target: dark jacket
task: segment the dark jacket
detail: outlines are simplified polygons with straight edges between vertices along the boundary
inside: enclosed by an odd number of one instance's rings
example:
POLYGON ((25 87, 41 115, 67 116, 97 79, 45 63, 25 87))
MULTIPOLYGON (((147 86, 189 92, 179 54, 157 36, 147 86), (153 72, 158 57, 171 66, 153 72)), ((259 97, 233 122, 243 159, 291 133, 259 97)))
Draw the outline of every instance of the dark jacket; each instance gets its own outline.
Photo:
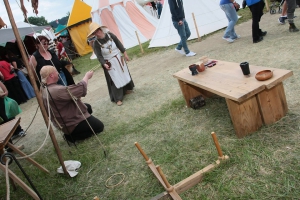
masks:
POLYGON ((177 22, 181 21, 185 18, 184 7, 183 9, 183 4, 182 0, 168 0, 169 5, 171 14, 172 16, 172 21, 176 21, 177 22))

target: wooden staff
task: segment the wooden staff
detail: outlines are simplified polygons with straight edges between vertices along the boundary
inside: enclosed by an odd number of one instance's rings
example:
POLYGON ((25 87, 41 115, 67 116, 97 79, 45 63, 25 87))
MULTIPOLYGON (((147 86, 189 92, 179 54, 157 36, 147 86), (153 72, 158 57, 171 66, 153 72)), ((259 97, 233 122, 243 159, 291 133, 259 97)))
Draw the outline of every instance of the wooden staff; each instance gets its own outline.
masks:
POLYGON ((144 53, 144 51, 140 42, 140 41, 137 31, 135 31, 138 41, 142 54, 144 53))
POLYGON ((194 14, 193 12, 192 15, 195 27, 196 28, 196 32, 198 37, 198 41, 201 41, 201 39, 198 29, 197 25, 194 14))
POLYGON ((146 161, 146 162, 153 173, 162 185, 165 189, 166 187, 166 186, 164 182, 158 172, 153 162, 152 161, 146 154, 141 147, 136 141, 135 144, 135 145, 138 149, 146 161))
POLYGON ((163 180, 166 186, 166 189, 173 199, 174 200, 181 200, 181 198, 174 189, 174 187, 170 185, 168 181, 162 171, 160 167, 161 166, 156 166, 156 168, 163 180))
POLYGON ((222 158, 223 156, 223 154, 218 141, 215 133, 213 131, 211 134, 214 142, 217 150, 218 152, 219 157, 222 158))
MULTIPOLYGON (((40 106, 41 112, 47 127, 48 127, 48 123, 49 119, 45 108, 43 102, 39 89, 37 87, 32 69, 32 68, 29 64, 25 50, 22 44, 23 44, 18 30, 16 26, 10 6, 8 0, 4 0, 4 3, 6 7, 7 13, 9 17, 13 31, 17 41, 17 44, 21 53, 24 63, 27 68, 30 81, 34 89, 39 106, 40 106)), ((64 164, 64 163, 61 152, 56 139, 51 124, 50 126, 49 134, 50 136, 53 144, 57 154, 60 163, 63 169, 65 175, 69 175, 64 164)))

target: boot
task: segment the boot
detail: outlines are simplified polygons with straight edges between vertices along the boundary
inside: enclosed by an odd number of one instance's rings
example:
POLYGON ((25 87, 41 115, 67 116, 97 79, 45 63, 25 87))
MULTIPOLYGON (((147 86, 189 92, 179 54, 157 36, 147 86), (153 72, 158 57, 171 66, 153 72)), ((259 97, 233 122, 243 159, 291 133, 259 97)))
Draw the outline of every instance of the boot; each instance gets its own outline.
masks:
POLYGON ((295 25, 294 23, 290 23, 289 30, 289 32, 298 32, 299 30, 295 25))
POLYGON ((74 76, 75 75, 80 74, 80 72, 79 71, 75 69, 74 65, 72 65, 73 71, 74 76))

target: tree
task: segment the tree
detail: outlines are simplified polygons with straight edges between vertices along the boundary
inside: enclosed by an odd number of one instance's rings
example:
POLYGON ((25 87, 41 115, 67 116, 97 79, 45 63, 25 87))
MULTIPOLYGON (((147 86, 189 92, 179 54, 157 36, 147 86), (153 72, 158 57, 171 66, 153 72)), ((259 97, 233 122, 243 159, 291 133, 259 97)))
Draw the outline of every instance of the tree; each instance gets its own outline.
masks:
POLYGON ((42 17, 28 17, 28 19, 29 23, 37 26, 44 26, 49 24, 47 20, 46 20, 44 16, 40 16, 42 17))

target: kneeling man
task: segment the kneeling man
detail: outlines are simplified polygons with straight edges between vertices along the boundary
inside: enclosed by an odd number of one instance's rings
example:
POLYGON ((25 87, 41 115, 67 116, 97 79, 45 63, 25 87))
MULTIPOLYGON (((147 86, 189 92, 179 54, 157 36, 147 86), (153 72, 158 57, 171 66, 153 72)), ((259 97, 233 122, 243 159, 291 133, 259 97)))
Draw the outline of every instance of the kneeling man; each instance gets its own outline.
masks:
POLYGON ((87 72, 81 81, 77 84, 72 85, 68 86, 64 86, 57 84, 59 78, 59 74, 54 66, 43 66, 40 72, 41 79, 45 87, 42 87, 41 92, 42 90, 43 101, 46 108, 48 111, 47 97, 49 100, 50 108, 52 109, 51 114, 51 119, 55 127, 56 127, 62 130, 66 139, 67 140, 73 143, 77 140, 82 140, 92 136, 94 132, 90 129, 92 128, 95 133, 99 133, 103 131, 104 127, 103 123, 98 119, 91 115, 92 111, 91 106, 82 102, 80 98, 85 96, 87 92, 87 88, 88 80, 92 77, 94 72, 92 71, 87 72))

